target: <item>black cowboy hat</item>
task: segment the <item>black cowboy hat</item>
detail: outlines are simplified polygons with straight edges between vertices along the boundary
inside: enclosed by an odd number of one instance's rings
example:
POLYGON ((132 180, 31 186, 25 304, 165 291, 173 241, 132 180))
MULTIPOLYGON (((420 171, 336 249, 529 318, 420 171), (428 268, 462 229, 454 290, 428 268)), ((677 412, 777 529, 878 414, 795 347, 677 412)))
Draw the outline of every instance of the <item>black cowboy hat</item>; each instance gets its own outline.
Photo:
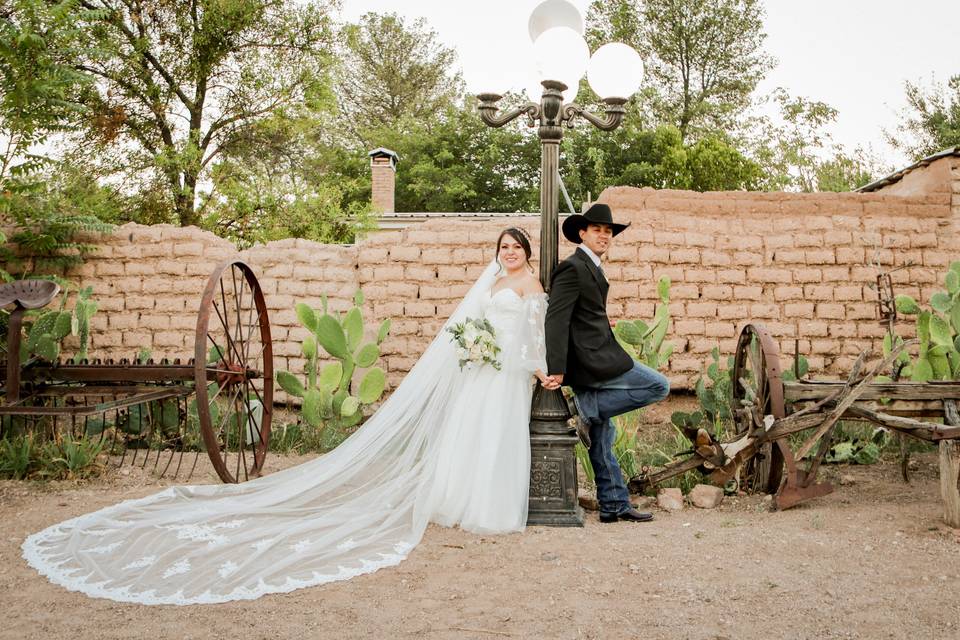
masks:
POLYGON ((595 203, 583 214, 573 214, 566 218, 562 225, 562 231, 565 238, 575 244, 580 244, 582 241, 579 235, 579 231, 586 228, 589 224, 604 224, 610 226, 613 231, 613 236, 617 235, 627 228, 630 223, 622 224, 613 222, 611 209, 607 204, 595 203))

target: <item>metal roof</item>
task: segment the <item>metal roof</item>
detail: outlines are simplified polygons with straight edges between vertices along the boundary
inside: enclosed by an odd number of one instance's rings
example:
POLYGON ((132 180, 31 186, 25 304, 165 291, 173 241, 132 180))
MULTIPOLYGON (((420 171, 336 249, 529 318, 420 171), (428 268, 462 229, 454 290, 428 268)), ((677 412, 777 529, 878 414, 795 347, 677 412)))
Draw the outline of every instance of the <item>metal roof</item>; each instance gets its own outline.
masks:
POLYGON ((897 182, 910 172, 918 168, 926 166, 938 159, 951 156, 960 156, 960 147, 955 146, 941 151, 926 157, 911 165, 859 188, 854 191, 859 192, 872 192, 886 186, 897 182))
POLYGON ((398 163, 399 159, 398 155, 395 151, 382 147, 380 147, 368 152, 368 156, 373 157, 389 157, 398 163))

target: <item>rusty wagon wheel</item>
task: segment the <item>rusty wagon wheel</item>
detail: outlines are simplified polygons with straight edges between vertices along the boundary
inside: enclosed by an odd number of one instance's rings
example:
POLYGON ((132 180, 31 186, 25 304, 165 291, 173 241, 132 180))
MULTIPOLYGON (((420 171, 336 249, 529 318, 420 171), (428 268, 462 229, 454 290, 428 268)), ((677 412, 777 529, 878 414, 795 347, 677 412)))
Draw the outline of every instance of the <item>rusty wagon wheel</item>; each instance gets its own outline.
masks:
MULTIPOLYGON (((732 407, 737 435, 764 430, 764 417, 771 415, 777 419, 785 417, 784 393, 777 346, 764 326, 759 324, 748 324, 742 330, 738 341, 733 368, 732 407)), ((741 486, 747 490, 773 493, 778 490, 782 477, 784 460, 779 443, 764 443, 753 457, 746 461, 741 472, 741 486)))
POLYGON ((261 288, 251 268, 241 260, 226 260, 212 272, 203 294, 196 325, 194 372, 196 387, 195 409, 206 451, 222 481, 229 483, 240 482, 259 475, 267 453, 270 434, 274 383, 271 334, 266 305, 261 288))

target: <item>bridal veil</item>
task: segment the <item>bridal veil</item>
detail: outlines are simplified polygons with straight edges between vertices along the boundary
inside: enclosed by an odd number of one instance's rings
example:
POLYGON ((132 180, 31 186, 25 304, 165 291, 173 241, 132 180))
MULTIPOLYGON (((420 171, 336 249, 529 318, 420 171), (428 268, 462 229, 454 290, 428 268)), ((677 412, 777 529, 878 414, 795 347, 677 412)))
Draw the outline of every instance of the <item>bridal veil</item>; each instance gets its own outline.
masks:
MULTIPOLYGON (((429 487, 435 467, 430 460, 460 376, 450 336, 442 329, 395 391, 357 431, 334 450, 307 463, 240 484, 175 486, 145 498, 126 501, 52 526, 27 538, 21 547, 26 561, 53 583, 92 596, 133 603, 182 605, 243 600, 349 578, 401 562, 420 540, 431 515, 429 487)), ((495 280, 498 265, 494 262, 485 269, 444 327, 479 313, 482 298, 495 280)))

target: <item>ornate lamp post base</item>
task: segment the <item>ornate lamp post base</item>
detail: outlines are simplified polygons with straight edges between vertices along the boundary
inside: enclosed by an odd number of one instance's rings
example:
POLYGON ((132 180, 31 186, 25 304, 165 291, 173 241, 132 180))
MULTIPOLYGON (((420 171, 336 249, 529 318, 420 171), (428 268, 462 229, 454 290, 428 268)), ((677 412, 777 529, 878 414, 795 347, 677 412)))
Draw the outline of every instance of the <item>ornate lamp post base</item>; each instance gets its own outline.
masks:
POLYGON ((569 415, 563 395, 559 390, 548 391, 537 385, 533 400, 530 426, 531 468, 527 525, 566 526, 584 526, 584 513, 578 501, 577 463, 574 448, 578 440, 577 436, 572 434, 567 422, 569 415))

